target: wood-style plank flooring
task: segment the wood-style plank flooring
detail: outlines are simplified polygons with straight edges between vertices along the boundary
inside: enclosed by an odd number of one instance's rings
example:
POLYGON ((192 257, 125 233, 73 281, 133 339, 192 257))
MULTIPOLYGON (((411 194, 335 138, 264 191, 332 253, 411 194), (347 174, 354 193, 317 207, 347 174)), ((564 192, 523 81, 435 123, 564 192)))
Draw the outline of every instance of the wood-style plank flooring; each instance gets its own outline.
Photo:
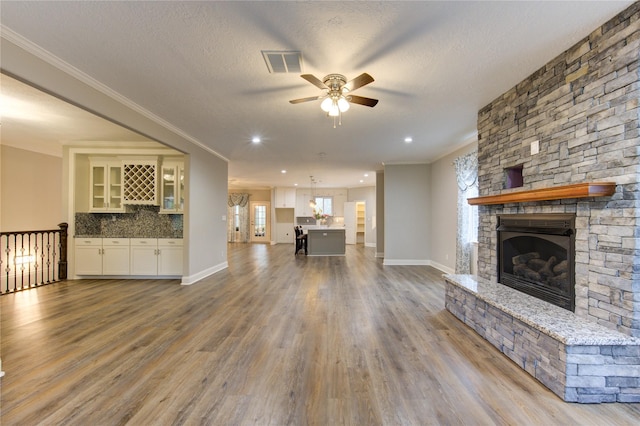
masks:
POLYGON ((317 257, 293 256, 293 245, 230 245, 229 268, 193 286, 180 286, 176 280, 94 280, 70 281, 0 297, 2 326, 1 355, 6 376, 1 380, 1 425, 173 425, 177 424, 240 425, 436 425, 632 425, 640 421, 640 404, 581 405, 565 403, 524 372, 444 309, 444 286, 440 271, 424 266, 383 266, 371 248, 349 246, 346 257, 317 257))

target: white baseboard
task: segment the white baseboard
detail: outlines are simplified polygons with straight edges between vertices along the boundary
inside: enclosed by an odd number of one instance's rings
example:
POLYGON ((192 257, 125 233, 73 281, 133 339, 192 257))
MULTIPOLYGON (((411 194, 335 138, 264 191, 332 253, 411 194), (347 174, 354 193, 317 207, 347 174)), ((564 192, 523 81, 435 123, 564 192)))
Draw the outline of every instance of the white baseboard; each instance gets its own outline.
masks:
POLYGON ((375 258, 384 258, 384 252, 376 252, 375 254, 375 258))
POLYGON ((446 266, 434 261, 430 261, 430 266, 431 266, 447 274, 453 274, 455 273, 454 269, 452 269, 446 266))
POLYGON ((223 262, 213 266, 195 274, 188 276, 183 276, 182 279, 181 285, 190 285, 194 284, 203 279, 215 273, 228 268, 228 261, 223 262))
POLYGON ((447 274, 454 274, 454 270, 448 267, 438 263, 431 260, 417 259, 386 259, 383 261, 383 265, 388 266, 431 266, 447 274))
POLYGON ((430 261, 422 259, 388 259, 384 258, 383 265, 388 266, 409 266, 414 265, 419 266, 423 265, 426 266, 430 266, 430 261))

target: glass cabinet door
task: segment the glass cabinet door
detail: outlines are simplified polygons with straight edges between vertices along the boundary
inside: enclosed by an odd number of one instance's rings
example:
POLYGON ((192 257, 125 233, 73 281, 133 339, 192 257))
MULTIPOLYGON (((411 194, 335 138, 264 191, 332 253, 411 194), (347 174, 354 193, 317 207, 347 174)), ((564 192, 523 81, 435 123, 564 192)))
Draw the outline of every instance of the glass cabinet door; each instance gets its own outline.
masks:
POLYGON ((105 195, 106 175, 105 171, 106 167, 105 165, 93 165, 91 168, 91 210, 102 210, 107 208, 107 201, 105 195))
POLYGON ((165 210, 176 210, 176 167, 162 167, 162 201, 163 203, 162 208, 165 210))
POLYGON ((113 167, 109 167, 109 193, 108 208, 111 210, 120 210, 123 208, 122 199, 122 168, 118 166, 113 167))
POLYGON ((179 204, 177 207, 179 211, 183 211, 184 209, 184 167, 182 166, 178 166, 179 184, 179 192, 178 190, 179 198, 179 204))

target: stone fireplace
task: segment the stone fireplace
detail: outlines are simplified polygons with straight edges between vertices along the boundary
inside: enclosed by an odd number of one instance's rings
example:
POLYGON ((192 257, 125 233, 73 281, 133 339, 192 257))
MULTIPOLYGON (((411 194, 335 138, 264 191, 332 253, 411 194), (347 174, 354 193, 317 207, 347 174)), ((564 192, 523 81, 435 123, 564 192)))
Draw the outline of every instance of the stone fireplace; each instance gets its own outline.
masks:
MULTIPOLYGON (((467 278, 446 279, 457 284, 447 288, 447 309, 477 331, 523 368, 566 400, 579 402, 640 401, 640 299, 640 2, 636 2, 478 112, 478 166, 479 198, 488 202, 479 202, 478 259, 478 277, 459 287, 467 278), (565 215, 573 220, 572 240, 567 247, 573 250, 573 312, 562 313, 537 302, 503 291, 499 282, 505 280, 502 236, 499 230, 506 218, 516 221, 533 216, 565 215), (605 182, 612 187, 610 192, 591 194, 589 188, 605 182), (535 317, 539 311, 548 311, 547 319, 535 317), (588 190, 570 192, 576 186, 588 190), (513 180, 514 170, 522 175, 513 180), (583 334, 578 340, 570 337, 583 334)), ((517 263, 543 248, 520 246, 521 253, 511 255, 517 263)), ((566 244, 555 238, 547 238, 556 246, 566 244)), ((545 253, 546 259, 557 257, 555 253, 545 253)), ((511 275, 515 275, 511 264, 506 266, 511 275)), ((537 275, 520 267, 531 278, 537 275)))
POLYGON ((575 214, 575 313, 581 317, 632 336, 640 337, 640 187, 640 70, 640 3, 634 4, 481 110, 478 116, 478 144, 479 194, 483 196, 588 182, 609 181, 617 184, 616 193, 609 197, 592 197, 480 206, 478 275, 496 282, 498 277, 497 237, 498 215, 533 214, 575 214), (506 170, 521 165, 523 187, 505 190, 506 170), (532 155, 530 145, 539 140, 540 153, 532 155))

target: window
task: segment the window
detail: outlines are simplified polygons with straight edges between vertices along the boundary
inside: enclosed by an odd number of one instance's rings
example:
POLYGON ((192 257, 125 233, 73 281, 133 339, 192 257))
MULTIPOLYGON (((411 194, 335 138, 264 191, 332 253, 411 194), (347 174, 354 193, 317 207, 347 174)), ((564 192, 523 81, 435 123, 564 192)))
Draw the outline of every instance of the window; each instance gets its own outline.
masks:
POLYGON ((239 231, 240 229, 240 206, 236 204, 233 208, 233 215, 234 213, 233 222, 235 230, 235 231, 239 231))
MULTIPOLYGON (((479 223, 478 210, 478 206, 474 205, 470 205, 464 210, 466 210, 468 226, 467 231, 467 241, 473 243, 478 241, 478 227, 479 223)), ((473 185, 469 187, 464 197, 471 198, 478 196, 478 185, 477 180, 473 185)))
POLYGON ((316 209, 317 212, 319 210, 321 214, 325 214, 331 216, 333 215, 332 208, 332 197, 315 197, 316 209))

